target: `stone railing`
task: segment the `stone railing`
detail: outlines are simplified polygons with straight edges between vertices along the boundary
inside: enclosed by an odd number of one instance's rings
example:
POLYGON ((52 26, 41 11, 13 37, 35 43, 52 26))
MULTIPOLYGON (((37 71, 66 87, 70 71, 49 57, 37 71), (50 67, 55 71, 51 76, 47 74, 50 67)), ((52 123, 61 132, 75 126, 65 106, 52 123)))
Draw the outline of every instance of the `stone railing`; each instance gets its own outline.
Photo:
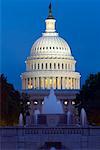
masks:
POLYGON ((43 127, 0 127, 0 136, 20 136, 36 134, 36 135, 47 134, 57 134, 55 135, 59 134, 57 135, 61 134, 70 135, 77 134, 85 136, 100 135, 100 127, 96 128, 98 127, 88 128, 77 128, 71 127, 73 128, 68 128, 62 127, 64 128, 58 127, 53 128, 43 127))

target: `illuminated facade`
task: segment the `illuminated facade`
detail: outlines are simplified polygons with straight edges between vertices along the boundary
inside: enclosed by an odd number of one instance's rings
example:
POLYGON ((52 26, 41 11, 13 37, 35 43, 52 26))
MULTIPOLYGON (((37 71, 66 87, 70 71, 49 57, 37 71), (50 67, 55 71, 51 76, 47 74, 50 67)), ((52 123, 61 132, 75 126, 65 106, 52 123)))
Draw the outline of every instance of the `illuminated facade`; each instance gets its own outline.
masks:
POLYGON ((75 66, 76 62, 74 58, 71 53, 71 50, 68 44, 63 38, 59 37, 59 35, 56 31, 55 25, 56 21, 52 15, 52 12, 50 7, 49 9, 49 15, 47 19, 45 20, 46 26, 45 34, 44 32, 42 35, 33 45, 31 49, 30 55, 25 62, 26 62, 26 72, 22 73, 22 88, 23 90, 32 89, 52 89, 50 88, 57 89, 80 89, 80 73, 76 72, 75 70, 75 66))

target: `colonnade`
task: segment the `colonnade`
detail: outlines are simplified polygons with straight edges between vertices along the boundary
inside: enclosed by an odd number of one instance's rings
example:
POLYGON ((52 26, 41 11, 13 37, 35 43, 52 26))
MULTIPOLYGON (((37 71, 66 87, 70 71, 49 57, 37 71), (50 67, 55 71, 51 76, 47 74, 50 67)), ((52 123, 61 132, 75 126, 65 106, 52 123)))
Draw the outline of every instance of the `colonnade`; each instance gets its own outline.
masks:
POLYGON ((63 77, 33 77, 31 78, 23 78, 22 81, 22 88, 25 89, 30 89, 34 88, 35 89, 51 89, 49 88, 58 89, 80 89, 80 80, 79 78, 63 77))

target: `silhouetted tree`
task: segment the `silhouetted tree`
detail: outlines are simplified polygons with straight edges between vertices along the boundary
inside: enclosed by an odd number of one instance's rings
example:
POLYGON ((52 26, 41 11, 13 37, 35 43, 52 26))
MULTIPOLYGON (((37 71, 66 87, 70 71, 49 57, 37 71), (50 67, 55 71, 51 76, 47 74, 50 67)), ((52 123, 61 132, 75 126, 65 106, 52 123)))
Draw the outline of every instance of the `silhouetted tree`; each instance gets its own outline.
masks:
POLYGON ((87 112, 90 122, 94 122, 99 124, 100 122, 100 72, 96 73, 98 74, 90 74, 90 75, 87 80, 86 79, 84 86, 83 84, 81 91, 80 89, 80 94, 77 95, 76 99, 78 102, 81 101, 81 107, 84 107, 87 112))
POLYGON ((3 75, 5 74, 1 74, 0 77, 0 124, 3 125, 13 125, 17 123, 18 122, 18 118, 20 110, 20 93, 14 89, 13 85, 7 82, 7 78, 3 75))

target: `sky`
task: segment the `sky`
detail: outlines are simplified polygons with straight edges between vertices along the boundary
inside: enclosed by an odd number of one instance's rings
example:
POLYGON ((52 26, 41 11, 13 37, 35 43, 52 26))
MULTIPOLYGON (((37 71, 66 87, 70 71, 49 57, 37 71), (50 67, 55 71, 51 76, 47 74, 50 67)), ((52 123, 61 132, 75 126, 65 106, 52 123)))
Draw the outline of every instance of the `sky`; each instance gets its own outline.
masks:
POLYGON ((30 55, 30 50, 35 40, 41 36, 45 29, 45 20, 48 15, 48 6, 51 1, 53 9, 53 15, 56 19, 57 23, 56 26, 60 36, 66 40, 71 48, 72 53, 75 58, 77 62, 76 70, 81 73, 81 86, 87 78, 90 73, 95 73, 100 72, 100 0, 6 0, 2 0, 1 6, 0 21, 1 19, 0 28, 0 72, 5 74, 7 77, 9 82, 13 84, 15 88, 21 90, 21 80, 20 76, 22 72, 25 72, 25 62, 26 58, 30 55))

